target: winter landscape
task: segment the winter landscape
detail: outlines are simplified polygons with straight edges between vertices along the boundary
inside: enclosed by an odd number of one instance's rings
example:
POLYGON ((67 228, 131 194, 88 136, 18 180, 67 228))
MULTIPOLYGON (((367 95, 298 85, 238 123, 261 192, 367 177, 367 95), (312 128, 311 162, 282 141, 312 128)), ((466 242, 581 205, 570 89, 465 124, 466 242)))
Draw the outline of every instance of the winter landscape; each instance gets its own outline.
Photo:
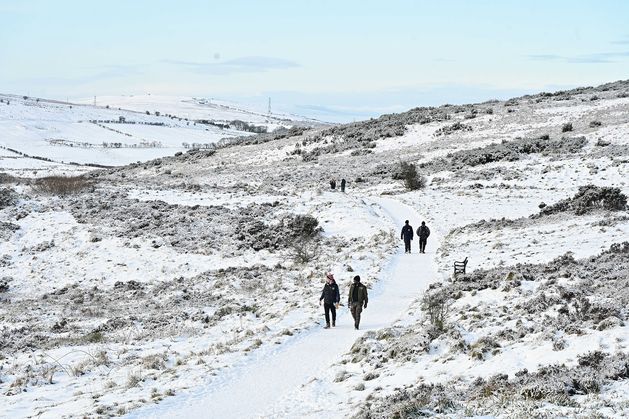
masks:
MULTIPOLYGON (((77 159, 74 147, 58 146, 54 163, 24 156, 50 156, 52 147, 41 140, 49 130, 68 141, 78 118, 107 120, 122 112, 129 123, 157 119, 145 114, 3 96, 0 111, 3 136, 0 259, 2 266, 2 337, 0 372, 4 417, 201 417, 211 409, 217 417, 405 417, 426 415, 524 417, 621 417, 629 413, 627 337, 629 226, 626 199, 629 189, 629 81, 468 105, 419 108, 369 121, 331 127, 290 127, 282 133, 241 136, 212 148, 184 150, 154 158, 154 150, 130 149, 141 162, 128 164, 124 155, 114 169, 62 163, 77 159), (327 271, 334 272, 342 294, 337 328, 324 331, 318 298, 327 271), (346 302, 347 289, 357 272, 371 292, 360 330, 353 330, 346 302), (415 227, 424 219, 432 231, 425 254, 403 254, 399 232, 405 218, 415 227), (410 190, 402 160, 415 166, 419 183, 410 190), (330 190, 330 176, 347 178, 347 191, 330 190), (79 180, 63 187, 49 185, 51 174, 79 180), (453 262, 468 259, 466 274, 453 275, 453 262)), ((80 148, 86 161, 117 163, 108 148, 80 148)), ((173 129, 191 129, 213 138, 201 128, 184 128, 176 117, 173 126, 150 126, 165 143, 173 129)))
POLYGON ((594 2, 442 2, 318 2, 119 2, 88 3, 27 1, 0 5, 0 387, 0 418, 356 418, 629 418, 629 92, 626 17, 629 6, 605 0, 594 2))

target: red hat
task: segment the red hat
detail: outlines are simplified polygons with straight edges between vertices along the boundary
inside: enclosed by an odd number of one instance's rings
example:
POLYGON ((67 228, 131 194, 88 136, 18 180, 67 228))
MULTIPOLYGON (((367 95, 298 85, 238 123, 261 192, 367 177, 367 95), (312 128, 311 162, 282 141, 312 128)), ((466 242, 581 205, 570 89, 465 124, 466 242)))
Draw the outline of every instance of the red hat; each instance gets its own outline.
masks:
POLYGON ((330 272, 329 271, 326 275, 326 278, 331 279, 329 280, 335 281, 334 275, 330 272))

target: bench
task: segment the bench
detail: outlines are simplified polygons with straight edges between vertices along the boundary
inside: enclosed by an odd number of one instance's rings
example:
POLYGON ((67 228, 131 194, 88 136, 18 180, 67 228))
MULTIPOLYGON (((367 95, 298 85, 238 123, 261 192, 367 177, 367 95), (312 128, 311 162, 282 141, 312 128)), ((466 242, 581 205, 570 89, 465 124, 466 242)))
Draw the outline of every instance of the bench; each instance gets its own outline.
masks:
POLYGON ((454 264, 454 275, 461 274, 465 274, 466 272, 466 267, 468 260, 467 256, 463 261, 455 261, 454 264))

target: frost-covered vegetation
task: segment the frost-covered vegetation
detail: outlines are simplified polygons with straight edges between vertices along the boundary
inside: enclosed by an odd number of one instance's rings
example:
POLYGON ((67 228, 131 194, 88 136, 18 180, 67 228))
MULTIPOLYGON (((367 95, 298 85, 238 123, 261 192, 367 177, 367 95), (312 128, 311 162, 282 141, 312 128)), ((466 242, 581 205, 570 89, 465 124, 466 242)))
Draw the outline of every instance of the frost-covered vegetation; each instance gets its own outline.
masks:
MULTIPOLYGON (((170 156, 147 154, 125 166, 102 169, 37 160, 37 173, 16 166, 24 156, 0 148, 0 328, 0 391, 6 416, 33 416, 108 417, 130 413, 167 416, 228 388, 240 376, 268 384, 262 406, 254 398, 235 406, 252 416, 398 417, 488 415, 502 417, 627 416, 627 299, 629 215, 626 203, 629 173, 628 82, 461 106, 426 108, 336 127, 299 127, 227 140, 208 150, 173 150, 170 156), (359 274, 369 288, 370 299, 360 332, 350 328, 346 307, 341 307, 336 329, 320 331, 323 320, 318 302, 325 272, 335 273, 343 305, 352 276, 359 274), (409 217, 415 230, 423 219, 432 231, 425 254, 398 255, 400 225, 409 217), (45 192, 35 178, 61 173, 81 181, 77 187, 45 192), (259 368, 281 356, 314 368, 288 391, 282 386, 302 369, 290 363, 271 371, 259 368), (469 257, 466 275, 452 276, 452 262, 469 257), (332 179, 348 181, 345 193, 329 188, 332 179), (304 354, 291 352, 312 340, 315 350, 304 354), (572 123, 572 131, 561 133, 566 122, 572 123), (384 302, 383 294, 401 299, 384 302)), ((185 122, 168 116, 171 110, 143 104, 138 119, 177 125, 177 130, 142 124, 117 124, 115 129, 130 134, 168 132, 158 141, 178 141, 185 122)), ((11 105, 40 109, 48 104, 11 96, 11 105)), ((89 123, 90 133, 118 134, 89 123)), ((194 130, 227 130, 198 123, 194 130)))
MULTIPOLYGON (((434 358, 433 352, 439 347, 438 357, 446 364, 459 362, 464 358, 490 362, 533 345, 547 347, 552 351, 569 351, 582 337, 624 326, 628 316, 629 292, 629 242, 615 244, 599 255, 581 260, 565 255, 545 264, 524 264, 488 270, 478 270, 427 290, 421 305, 426 322, 366 335, 353 352, 366 354, 350 361, 368 363, 377 371, 395 363, 422 362, 423 358, 434 358), (479 294, 494 291, 504 296, 505 304, 495 301, 484 303, 479 294), (481 304, 469 304, 475 299, 481 304), (442 311, 446 304, 450 311, 442 311)), ((583 399, 581 395, 598 394, 606 387, 613 386, 629 378, 629 355, 622 350, 610 353, 598 351, 579 355, 576 364, 548 364, 531 373, 526 368, 504 371, 465 380, 429 385, 422 383, 413 384, 388 396, 374 399, 356 416, 361 418, 384 417, 414 417, 418 415, 521 415, 526 413, 535 416, 555 411, 565 414, 596 412, 604 405, 602 401, 583 399)), ((604 404, 607 409, 626 410, 626 398, 604 404)))

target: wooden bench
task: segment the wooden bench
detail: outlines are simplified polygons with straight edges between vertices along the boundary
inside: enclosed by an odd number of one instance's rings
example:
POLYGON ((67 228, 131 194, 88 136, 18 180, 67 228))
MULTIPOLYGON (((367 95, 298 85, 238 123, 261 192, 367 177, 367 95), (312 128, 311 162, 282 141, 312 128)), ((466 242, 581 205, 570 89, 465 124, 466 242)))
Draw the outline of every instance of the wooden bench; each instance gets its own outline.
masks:
POLYGON ((465 274, 466 272, 466 267, 468 260, 467 256, 462 262, 458 261, 454 261, 454 275, 461 274, 465 274))

